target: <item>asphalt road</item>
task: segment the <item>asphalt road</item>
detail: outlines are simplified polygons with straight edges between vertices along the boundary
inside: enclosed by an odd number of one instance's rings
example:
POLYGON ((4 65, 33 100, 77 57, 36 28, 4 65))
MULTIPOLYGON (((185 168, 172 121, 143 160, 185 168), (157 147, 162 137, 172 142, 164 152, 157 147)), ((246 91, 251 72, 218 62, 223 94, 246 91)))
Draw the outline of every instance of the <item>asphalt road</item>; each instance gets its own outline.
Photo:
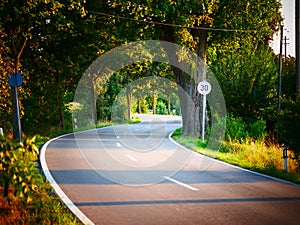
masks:
POLYGON ((177 145, 169 139, 169 134, 182 124, 177 117, 143 116, 143 122, 139 124, 110 127, 63 136, 47 143, 42 150, 41 159, 45 173, 57 192, 63 200, 79 218, 87 224, 156 224, 243 224, 300 224, 300 187, 292 184, 256 174, 216 161, 193 152, 177 145))

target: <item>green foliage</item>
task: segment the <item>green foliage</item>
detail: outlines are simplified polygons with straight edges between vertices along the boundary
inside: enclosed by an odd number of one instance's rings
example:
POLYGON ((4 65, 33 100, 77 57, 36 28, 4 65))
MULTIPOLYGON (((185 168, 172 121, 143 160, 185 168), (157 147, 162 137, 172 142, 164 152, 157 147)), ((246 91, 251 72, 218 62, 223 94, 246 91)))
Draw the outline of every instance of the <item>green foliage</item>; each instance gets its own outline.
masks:
POLYGON ((245 43, 236 47, 232 46, 220 47, 217 53, 210 52, 211 56, 213 60, 210 67, 218 79, 225 98, 227 111, 238 117, 242 117, 244 121, 253 122, 262 118, 267 119, 271 118, 275 110, 277 94, 277 73, 276 58, 272 55, 272 51, 268 47, 262 46, 258 47, 249 43, 245 43), (225 52, 221 52, 223 48, 225 52))
POLYGON ((156 112, 157 114, 166 115, 168 114, 167 108, 164 102, 162 101, 158 101, 157 105, 156 106, 156 112))
POLYGON ((282 94, 283 98, 294 98, 296 91, 296 87, 295 83, 296 77, 296 58, 292 57, 285 57, 283 62, 282 81, 282 94))
MULTIPOLYGON (((1 18, 0 23, 0 54, 0 72, 4 75, 0 79, 0 111, 1 115, 0 126, 10 131, 11 124, 10 120, 11 106, 7 81, 8 74, 18 66, 21 70, 25 81, 20 93, 23 130, 27 133, 32 132, 42 133, 41 129, 50 130, 53 126, 62 128, 70 126, 70 118, 64 107, 64 93, 69 92, 74 92, 78 81, 85 70, 95 59, 106 51, 127 42, 145 39, 161 39, 181 44, 195 51, 200 41, 193 29, 164 26, 160 24, 146 23, 144 21, 172 23, 188 27, 206 25, 213 27, 229 29, 255 29, 261 31, 240 33, 215 31, 208 34, 208 46, 217 45, 225 46, 238 45, 241 39, 246 39, 261 44, 263 40, 270 36, 280 21, 279 4, 278 0, 268 0, 268 4, 263 4, 257 0, 245 1, 218 1, 214 0, 196 1, 142 1, 138 0, 132 1, 91 1, 75 0, 69 1, 59 0, 15 1, 12 5, 10 1, 4 0, 0 5, 1 18), (20 52, 23 44, 25 48, 18 64, 16 57, 20 52), (113 14, 118 16, 104 16, 97 13, 113 14), (134 21, 129 19, 140 19, 134 21)), ((110 119, 110 106, 114 93, 108 92, 98 105, 97 110, 99 119, 110 119)), ((142 71, 140 64, 124 69, 126 76, 132 81, 142 76, 152 75, 156 66, 148 66, 148 71, 142 71)), ((159 75, 168 74, 169 78, 174 76, 169 67, 161 67, 158 71, 159 75)))
POLYGON ((259 140, 264 140, 267 134, 266 131, 266 121, 261 119, 253 123, 248 124, 249 136, 255 139, 256 140, 261 139, 259 140))
POLYGON ((242 142, 248 138, 251 138, 255 140, 259 140, 263 141, 266 135, 266 121, 265 121, 261 119, 256 121, 252 123, 248 122, 248 124, 244 122, 242 118, 240 117, 236 117, 232 114, 228 114, 226 124, 226 128, 225 139, 230 142, 233 141, 240 141, 242 142))
POLYGON ((228 115, 227 117, 227 121, 226 126, 227 124, 225 136, 227 141, 236 140, 242 140, 248 136, 248 134, 246 130, 247 126, 245 122, 239 117, 236 118, 232 115, 228 115))
POLYGON ((6 132, 10 131, 11 127, 12 100, 10 96, 11 96, 11 89, 7 79, 8 79, 8 75, 11 70, 12 72, 12 64, 6 54, 5 54, 9 49, 4 41, 4 37, 8 36, 5 34, 1 28, 1 24, 0 27, 0 75, 1 73, 0 80, 0 127, 2 127, 6 132))
POLYGON ((32 193, 36 190, 39 185, 41 180, 41 176, 38 171, 33 162, 38 159, 38 150, 34 143, 36 138, 30 139, 26 139, 22 142, 12 142, 0 136, 0 186, 4 186, 4 196, 9 199, 9 188, 12 187, 14 195, 15 196, 25 197, 28 203, 32 200, 32 193))
POLYGON ((282 109, 278 116, 277 132, 278 132, 279 137, 279 141, 280 143, 284 143, 289 149, 293 150, 296 156, 298 161, 300 162, 300 131, 299 133, 300 127, 300 103, 299 101, 297 102, 291 99, 289 99, 282 102, 282 109))
POLYGON ((212 41, 218 43, 222 42, 226 45, 227 40, 232 43, 230 40, 238 41, 247 38, 251 37, 251 42, 260 44, 265 43, 271 39, 272 39, 273 33, 277 31, 278 27, 282 20, 281 14, 279 10, 281 7, 281 2, 277 0, 267 0, 263 1, 259 0, 253 0, 249 1, 243 0, 233 0, 229 1, 223 0, 218 1, 218 8, 214 15, 214 24, 216 27, 230 29, 240 29, 247 30, 244 32, 214 32, 213 35, 212 41))
POLYGON ((78 220, 69 211, 62 203, 60 199, 53 195, 53 191, 49 183, 45 182, 34 162, 37 162, 39 150, 35 144, 37 142, 39 146, 49 139, 45 137, 38 137, 30 139, 26 139, 22 142, 14 142, 1 136, 0 139, 0 194, 3 195, 4 199, 0 197, 0 223, 5 224, 78 224, 78 220))
POLYGON ((144 98, 140 100, 141 108, 141 113, 148 113, 149 109, 149 105, 146 99, 144 98))

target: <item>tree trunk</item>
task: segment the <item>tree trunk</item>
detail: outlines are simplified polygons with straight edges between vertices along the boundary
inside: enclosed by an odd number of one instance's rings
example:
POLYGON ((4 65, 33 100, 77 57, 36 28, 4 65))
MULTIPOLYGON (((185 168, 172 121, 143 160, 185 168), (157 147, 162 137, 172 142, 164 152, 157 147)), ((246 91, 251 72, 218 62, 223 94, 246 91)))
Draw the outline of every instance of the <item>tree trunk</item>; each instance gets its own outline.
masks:
POLYGON ((96 125, 97 120, 96 117, 97 119, 96 108, 96 97, 95 88, 94 84, 95 86, 95 82, 94 80, 98 77, 94 74, 89 75, 91 76, 90 82, 91 82, 90 88, 91 87, 90 91, 91 95, 91 121, 92 125, 96 125))
MULTIPOLYGON (((206 79, 207 78, 206 71, 206 55, 207 45, 208 31, 204 29, 202 30, 193 30, 192 34, 194 39, 197 41, 197 46, 196 51, 197 49, 197 54, 200 58, 201 59, 199 68, 198 75, 195 80, 197 85, 202 81, 206 79)), ((202 134, 202 122, 203 106, 202 108, 203 102, 203 97, 198 95, 200 95, 196 89, 195 94, 196 92, 195 98, 198 101, 194 104, 196 105, 197 103, 201 104, 199 106, 197 105, 196 107, 199 107, 199 118, 201 122, 200 131, 202 134), (199 99, 200 96, 200 101, 199 99)), ((205 113, 206 114, 205 119, 205 126, 204 131, 206 135, 206 129, 208 126, 208 122, 207 109, 205 113)), ((200 26, 204 28, 208 28, 208 24, 200 24, 197 26, 200 26)), ((197 90, 197 86, 195 87, 197 90)))
POLYGON ((64 111, 64 104, 63 93, 62 89, 63 89, 61 82, 60 76, 62 75, 58 74, 57 77, 56 81, 57 83, 57 89, 58 111, 59 121, 59 125, 60 129, 65 129, 64 111))
POLYGON ((168 94, 167 97, 167 101, 168 101, 167 105, 168 115, 172 114, 171 113, 171 103, 170 94, 168 94))
POLYGON ((152 103, 153 115, 156 114, 156 108, 157 100, 157 96, 154 94, 153 93, 152 99, 152 103))
POLYGON ((65 124, 64 113, 63 106, 63 102, 60 102, 58 107, 60 123, 60 127, 61 129, 65 129, 65 124))
MULTIPOLYGON (((197 74, 194 78, 180 70, 180 69, 174 66, 170 66, 174 74, 176 82, 178 86, 178 92, 180 100, 180 104, 182 117, 182 125, 183 123, 182 132, 182 136, 194 136, 199 137, 201 133, 201 111, 202 99, 200 95, 197 90, 197 84, 201 81, 205 79, 206 75, 206 51, 207 37, 208 35, 207 30, 196 30, 192 32, 193 36, 197 42, 197 55, 203 60, 200 63, 199 69, 197 74)), ((175 43, 175 32, 173 27, 167 27, 163 27, 164 31, 164 35, 162 38, 162 40, 170 42, 175 43)), ((179 60, 174 49, 164 48, 167 54, 171 65, 178 64, 179 60)))
POLYGON ((131 119, 131 101, 132 97, 130 85, 127 85, 126 90, 127 104, 127 108, 128 106, 127 111, 128 121, 132 120, 131 119))
POLYGON ((137 100, 138 110, 138 114, 141 114, 141 103, 140 99, 137 100))

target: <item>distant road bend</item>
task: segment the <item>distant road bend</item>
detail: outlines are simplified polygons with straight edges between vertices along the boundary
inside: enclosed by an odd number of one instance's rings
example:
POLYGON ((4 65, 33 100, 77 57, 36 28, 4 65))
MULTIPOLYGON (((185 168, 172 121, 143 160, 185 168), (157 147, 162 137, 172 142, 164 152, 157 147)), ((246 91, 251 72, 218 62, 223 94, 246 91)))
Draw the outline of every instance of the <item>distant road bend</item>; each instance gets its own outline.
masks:
POLYGON ((169 139, 169 134, 182 125, 179 117, 141 115, 143 122, 139 124, 116 126, 65 135, 50 141, 45 144, 41 152, 41 159, 43 170, 58 194, 69 208, 86 224, 151 224, 155 225, 166 224, 261 224, 299 224, 300 208, 300 187, 292 184, 256 174, 203 156, 181 147, 169 139))

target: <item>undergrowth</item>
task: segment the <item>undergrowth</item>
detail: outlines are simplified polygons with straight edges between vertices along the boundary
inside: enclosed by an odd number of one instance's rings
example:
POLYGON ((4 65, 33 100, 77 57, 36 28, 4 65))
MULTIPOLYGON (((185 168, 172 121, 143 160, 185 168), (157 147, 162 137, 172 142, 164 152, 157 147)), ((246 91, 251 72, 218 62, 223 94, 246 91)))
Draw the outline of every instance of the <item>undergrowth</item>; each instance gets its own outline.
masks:
POLYGON ((22 142, 16 142, 6 139, 2 136, 0 136, 0 224, 4 225, 9 224, 80 224, 77 219, 62 203, 59 198, 55 196, 49 183, 45 181, 36 164, 39 151, 35 141, 41 144, 48 139, 40 137, 36 140, 36 138, 26 139, 22 142))
POLYGON ((257 140, 255 141, 251 138, 247 138, 242 141, 235 141, 237 140, 223 142, 219 151, 207 149, 205 144, 203 144, 199 138, 187 137, 181 137, 181 128, 172 134, 172 138, 184 146, 195 151, 199 153, 225 162, 268 175, 283 179, 300 184, 300 178, 297 172, 297 164, 292 158, 292 152, 289 152, 288 171, 283 170, 283 165, 282 150, 279 145, 274 144, 270 145, 266 145, 263 140, 257 140))

